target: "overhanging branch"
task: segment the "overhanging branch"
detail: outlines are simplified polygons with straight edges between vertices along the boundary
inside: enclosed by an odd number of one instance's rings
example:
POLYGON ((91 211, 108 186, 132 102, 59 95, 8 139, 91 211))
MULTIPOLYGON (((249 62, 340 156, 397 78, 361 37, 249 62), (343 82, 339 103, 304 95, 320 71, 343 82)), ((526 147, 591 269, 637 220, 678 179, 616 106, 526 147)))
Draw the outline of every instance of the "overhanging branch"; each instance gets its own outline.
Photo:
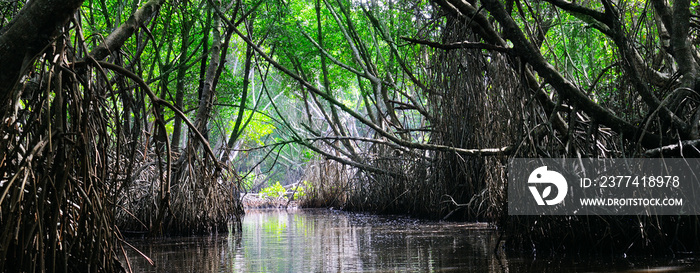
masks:
POLYGON ((380 135, 397 144, 409 148, 429 150, 454 152, 466 155, 483 155, 481 156, 508 154, 512 149, 511 145, 499 148, 473 149, 467 149, 441 145, 417 143, 400 139, 394 135, 384 130, 379 126, 337 100, 327 93, 320 90, 297 74, 287 68, 276 61, 250 39, 235 28, 234 31, 262 57, 276 68, 285 74, 291 77, 307 88, 311 92, 338 107, 362 123, 368 126, 380 135))
MULTIPOLYGON (((533 68, 544 80, 550 84, 565 98, 569 101, 578 104, 581 110, 615 131, 621 134, 626 138, 636 142, 641 132, 637 127, 622 119, 607 109, 598 104, 593 101, 573 84, 562 76, 551 64, 546 61, 537 48, 532 45, 511 16, 507 14, 500 2, 493 0, 483 0, 482 2, 491 15, 498 21, 503 28, 506 36, 513 44, 514 52, 533 67, 533 68)), ((653 148, 658 147, 662 140, 661 137, 650 132, 646 132, 642 144, 646 147, 653 148)), ((662 141, 668 143, 667 139, 662 141)))
POLYGON ((409 42, 428 46, 434 48, 446 50, 461 49, 480 49, 491 50, 506 53, 510 53, 511 48, 507 48, 490 44, 483 43, 469 42, 466 41, 447 44, 444 44, 425 40, 421 40, 407 37, 401 37, 401 39, 409 42))

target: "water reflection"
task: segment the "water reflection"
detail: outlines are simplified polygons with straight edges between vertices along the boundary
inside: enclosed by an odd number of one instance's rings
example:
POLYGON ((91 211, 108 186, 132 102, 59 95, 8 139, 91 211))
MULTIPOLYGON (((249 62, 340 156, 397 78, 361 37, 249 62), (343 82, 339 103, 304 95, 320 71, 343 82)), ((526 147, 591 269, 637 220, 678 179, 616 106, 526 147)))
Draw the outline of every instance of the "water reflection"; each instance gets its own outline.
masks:
POLYGON ((236 256, 235 263, 247 271, 276 272, 313 272, 336 271, 346 272, 411 271, 431 271, 437 269, 458 268, 489 269, 492 265, 484 253, 492 248, 493 233, 464 225, 431 225, 408 220, 355 214, 350 217, 347 213, 313 210, 294 213, 276 212, 249 212, 244 220, 242 251, 236 256))
POLYGON ((498 242, 496 232, 483 225, 473 224, 425 222, 405 218, 376 216, 324 210, 299 210, 290 212, 280 211, 248 211, 243 222, 243 233, 238 235, 227 234, 203 237, 169 238, 154 240, 130 240, 134 245, 154 260, 156 265, 152 266, 134 251, 127 251, 133 272, 374 272, 526 272, 599 271, 629 270, 635 268, 654 268, 675 271, 698 271, 694 259, 676 260, 645 260, 636 264, 626 259, 622 261, 602 261, 597 259, 579 260, 538 260, 506 259, 504 255, 493 252, 498 242))

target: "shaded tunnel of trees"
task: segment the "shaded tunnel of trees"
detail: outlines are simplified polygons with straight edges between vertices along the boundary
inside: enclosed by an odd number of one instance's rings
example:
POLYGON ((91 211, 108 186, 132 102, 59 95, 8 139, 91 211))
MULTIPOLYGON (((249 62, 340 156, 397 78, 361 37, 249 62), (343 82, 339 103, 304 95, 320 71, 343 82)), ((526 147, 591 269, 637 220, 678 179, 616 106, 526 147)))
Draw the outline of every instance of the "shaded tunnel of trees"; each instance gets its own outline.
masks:
POLYGON ((154 236, 203 234, 239 228, 243 211, 239 195, 275 180, 308 185, 306 204, 382 213, 402 213, 424 218, 494 222, 504 234, 505 247, 525 253, 602 249, 607 253, 648 252, 677 253, 699 249, 697 216, 566 216, 509 216, 506 209, 507 163, 513 157, 577 158, 666 157, 697 157, 700 153, 700 51, 700 5, 688 0, 663 1, 467 0, 401 1, 308 0, 304 1, 220 0, 129 1, 121 0, 17 0, 0 2, 0 272, 113 272, 129 268, 117 259, 132 250, 125 236, 132 233, 154 236))

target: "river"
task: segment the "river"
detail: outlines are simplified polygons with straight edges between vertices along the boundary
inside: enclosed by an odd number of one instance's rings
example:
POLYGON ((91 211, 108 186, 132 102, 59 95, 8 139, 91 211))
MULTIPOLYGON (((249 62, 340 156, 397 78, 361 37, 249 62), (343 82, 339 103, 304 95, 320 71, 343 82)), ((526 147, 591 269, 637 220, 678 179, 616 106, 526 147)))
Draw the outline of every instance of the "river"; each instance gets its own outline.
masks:
POLYGON ((399 216, 381 216, 334 211, 326 209, 306 209, 302 210, 256 210, 248 211, 242 223, 243 230, 241 235, 223 234, 201 237, 182 237, 155 239, 128 239, 131 244, 153 260, 154 266, 135 251, 126 248, 132 272, 189 272, 196 273, 229 272, 596 272, 600 271, 643 272, 700 272, 696 258, 681 259, 644 257, 636 258, 611 257, 607 258, 565 258, 552 259, 508 258, 498 247, 498 233, 491 227, 485 224, 477 224, 423 221, 399 216))

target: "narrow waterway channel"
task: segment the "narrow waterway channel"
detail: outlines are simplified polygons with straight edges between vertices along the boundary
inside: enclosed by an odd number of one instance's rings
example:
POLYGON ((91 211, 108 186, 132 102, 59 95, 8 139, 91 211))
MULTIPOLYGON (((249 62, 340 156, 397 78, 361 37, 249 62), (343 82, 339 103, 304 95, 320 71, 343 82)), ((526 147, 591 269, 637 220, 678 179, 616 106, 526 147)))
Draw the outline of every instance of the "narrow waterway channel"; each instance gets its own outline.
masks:
POLYGON ((154 267, 134 251, 129 251, 130 265, 134 272, 192 272, 196 273, 227 272, 598 272, 602 271, 653 272, 700 272, 696 258, 626 258, 620 257, 598 258, 531 259, 509 258, 501 251, 497 251, 498 233, 486 224, 475 224, 421 221, 410 218, 349 213, 324 209, 286 211, 274 210, 248 211, 243 222, 243 231, 241 236, 222 234, 203 237, 184 237, 157 239, 130 239, 131 243, 154 261, 154 267))

